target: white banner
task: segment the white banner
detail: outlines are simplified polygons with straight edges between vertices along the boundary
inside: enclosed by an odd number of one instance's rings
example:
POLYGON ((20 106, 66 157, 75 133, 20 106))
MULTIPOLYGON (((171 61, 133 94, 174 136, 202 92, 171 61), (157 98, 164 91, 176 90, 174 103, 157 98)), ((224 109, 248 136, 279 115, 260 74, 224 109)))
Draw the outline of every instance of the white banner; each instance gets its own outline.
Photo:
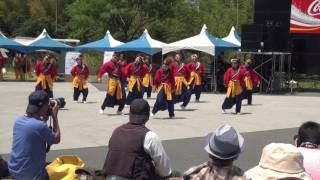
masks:
POLYGON ((65 74, 69 75, 72 68, 72 67, 76 65, 76 58, 79 57, 80 53, 78 52, 67 52, 65 58, 65 74))
POLYGON ((112 56, 114 52, 106 51, 104 53, 103 63, 105 63, 112 59, 112 56))

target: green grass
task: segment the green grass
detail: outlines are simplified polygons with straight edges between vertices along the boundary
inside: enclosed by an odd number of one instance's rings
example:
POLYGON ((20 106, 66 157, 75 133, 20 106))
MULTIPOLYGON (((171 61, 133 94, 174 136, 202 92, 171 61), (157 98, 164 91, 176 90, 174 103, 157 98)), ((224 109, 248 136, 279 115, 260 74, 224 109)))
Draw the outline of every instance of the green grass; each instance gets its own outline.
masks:
POLYGON ((298 87, 301 88, 306 89, 304 88, 311 89, 319 89, 320 87, 320 81, 318 80, 305 80, 303 81, 298 81, 298 87))

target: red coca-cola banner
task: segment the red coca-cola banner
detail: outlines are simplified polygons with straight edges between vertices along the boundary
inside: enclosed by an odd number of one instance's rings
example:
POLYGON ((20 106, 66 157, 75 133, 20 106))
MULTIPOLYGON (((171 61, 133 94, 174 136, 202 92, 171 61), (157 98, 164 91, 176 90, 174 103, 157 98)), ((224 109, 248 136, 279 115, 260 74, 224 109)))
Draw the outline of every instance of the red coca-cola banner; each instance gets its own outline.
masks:
POLYGON ((290 31, 292 33, 320 33, 320 0, 292 0, 291 10, 290 31))

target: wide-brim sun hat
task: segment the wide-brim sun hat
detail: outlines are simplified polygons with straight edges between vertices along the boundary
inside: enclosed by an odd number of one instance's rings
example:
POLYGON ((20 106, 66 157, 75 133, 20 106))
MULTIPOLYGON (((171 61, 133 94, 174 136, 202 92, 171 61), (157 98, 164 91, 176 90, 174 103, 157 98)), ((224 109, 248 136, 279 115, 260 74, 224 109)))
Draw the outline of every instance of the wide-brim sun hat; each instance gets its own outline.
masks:
POLYGON ((230 159, 235 158, 243 151, 245 147, 244 140, 243 136, 234 129, 234 128, 227 124, 226 124, 219 126, 216 130, 208 134, 205 140, 205 144, 204 148, 208 154, 220 159, 230 159))
POLYGON ((250 169, 245 173, 248 179, 256 180, 276 180, 284 178, 292 178, 304 180, 310 180, 312 179, 308 173, 305 170, 303 166, 303 156, 296 147, 290 144, 276 143, 272 143, 264 147, 259 164, 251 169, 250 169))

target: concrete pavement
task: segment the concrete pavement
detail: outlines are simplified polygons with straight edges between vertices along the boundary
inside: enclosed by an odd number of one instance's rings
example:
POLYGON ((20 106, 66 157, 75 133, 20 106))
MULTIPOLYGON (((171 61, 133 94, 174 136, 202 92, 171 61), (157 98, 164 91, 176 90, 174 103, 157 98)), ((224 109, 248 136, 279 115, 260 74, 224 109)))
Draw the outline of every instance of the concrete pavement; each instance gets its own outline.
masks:
MULTIPOLYGON (((319 108, 320 98, 311 96, 286 96, 254 95, 254 106, 243 106, 242 110, 243 115, 228 114, 221 114, 221 105, 225 95, 217 94, 203 94, 200 103, 194 103, 194 96, 186 111, 181 111, 176 104, 176 119, 168 119, 168 114, 166 111, 157 113, 155 117, 150 119, 147 126, 158 134, 164 141, 165 146, 168 148, 168 153, 174 160, 173 164, 177 163, 178 170, 185 170, 184 164, 189 166, 207 157, 199 146, 202 141, 202 137, 222 123, 229 123, 245 135, 250 134, 247 138, 254 137, 253 142, 248 141, 248 145, 252 147, 250 151, 249 156, 254 151, 261 152, 261 148, 268 142, 272 142, 276 138, 288 142, 291 140, 293 131, 287 128, 296 128, 303 122, 308 120, 319 121, 320 113, 319 108), (275 130, 279 130, 279 135, 275 134, 275 130), (185 153, 180 152, 180 149, 185 150, 185 153), (286 137, 278 136, 282 134, 286 137)), ((49 153, 49 158, 53 158, 57 154, 63 153, 82 152, 86 154, 84 157, 86 161, 92 159, 93 162, 99 162, 104 159, 100 155, 104 154, 108 140, 111 135, 114 128, 128 121, 128 115, 116 116, 116 109, 107 109, 104 115, 98 114, 100 106, 105 96, 105 91, 100 91, 89 83, 89 89, 88 104, 75 103, 71 100, 73 91, 71 83, 55 83, 54 90, 55 97, 65 97, 67 102, 66 109, 59 111, 59 121, 62 132, 62 140, 60 144, 52 147, 53 151, 49 153), (101 152, 100 154, 95 151, 101 152)), ((12 129, 14 121, 17 116, 23 115, 27 104, 28 95, 34 88, 34 82, 0 82, 0 154, 6 154, 10 152, 12 137, 12 129)), ((155 99, 155 93, 152 99, 148 100, 152 107, 155 99)), ((123 113, 128 113, 129 109, 125 108, 123 113)), ((250 156, 246 157, 244 164, 250 156)))

